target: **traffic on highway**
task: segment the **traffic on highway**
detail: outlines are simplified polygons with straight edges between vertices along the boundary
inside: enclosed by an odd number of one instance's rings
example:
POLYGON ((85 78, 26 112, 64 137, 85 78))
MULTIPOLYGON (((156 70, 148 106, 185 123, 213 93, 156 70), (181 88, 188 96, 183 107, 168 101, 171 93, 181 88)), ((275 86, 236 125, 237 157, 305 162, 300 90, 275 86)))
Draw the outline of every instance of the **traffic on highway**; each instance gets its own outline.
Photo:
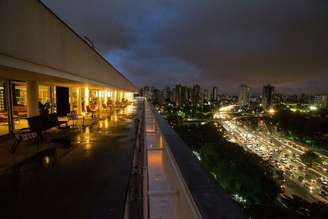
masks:
POLYGON ((309 150, 307 146, 290 140, 283 137, 277 132, 270 132, 264 123, 259 119, 259 129, 256 130, 237 118, 238 117, 230 112, 234 109, 234 105, 230 105, 225 107, 220 108, 220 110, 214 114, 214 118, 222 125, 225 131, 225 135, 228 140, 237 143, 245 149, 260 156, 263 160, 267 160, 275 171, 277 173, 279 172, 283 174, 282 187, 285 196, 297 195, 311 202, 317 201, 328 202, 328 172, 327 168, 328 164, 328 157, 318 153, 317 154, 323 162, 319 163, 314 163, 310 166, 303 162, 301 158, 302 155, 309 150))

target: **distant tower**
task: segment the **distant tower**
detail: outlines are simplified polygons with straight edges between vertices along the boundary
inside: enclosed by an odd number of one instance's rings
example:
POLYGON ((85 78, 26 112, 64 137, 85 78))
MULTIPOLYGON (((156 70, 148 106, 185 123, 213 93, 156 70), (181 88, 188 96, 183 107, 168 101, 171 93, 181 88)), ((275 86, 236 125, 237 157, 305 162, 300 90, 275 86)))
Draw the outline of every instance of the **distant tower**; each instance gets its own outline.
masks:
POLYGON ((327 109, 328 107, 328 94, 324 95, 325 94, 321 95, 318 95, 314 97, 314 103, 318 108, 323 109, 327 109))
POLYGON ((266 109, 270 107, 271 105, 272 107, 273 99, 274 87, 269 84, 263 87, 262 96, 262 105, 264 109, 266 109))
POLYGON ((203 101, 202 102, 204 103, 208 101, 209 101, 209 93, 208 89, 204 89, 203 92, 203 101))
POLYGON ((162 91, 164 100, 166 101, 170 101, 171 99, 171 90, 169 86, 166 86, 162 91))
POLYGON ((213 87, 212 92, 212 101, 215 101, 215 103, 218 99, 218 87, 213 87))
POLYGON ((238 102, 240 107, 248 107, 250 104, 250 89, 246 84, 245 86, 244 84, 240 86, 239 97, 238 102))
POLYGON ((187 87, 183 86, 179 84, 177 84, 175 89, 176 95, 175 102, 176 106, 181 106, 186 103, 187 97, 187 87))
POLYGON ((182 87, 179 83, 177 86, 176 84, 175 91, 176 95, 175 96, 175 105, 177 106, 181 106, 182 92, 182 87))
POLYGON ((174 86, 171 91, 171 95, 170 100, 172 103, 175 103, 176 99, 176 89, 174 86))
POLYGON ((200 104, 201 94, 201 89, 199 85, 194 85, 192 89, 192 102, 193 106, 197 106, 195 105, 200 104))

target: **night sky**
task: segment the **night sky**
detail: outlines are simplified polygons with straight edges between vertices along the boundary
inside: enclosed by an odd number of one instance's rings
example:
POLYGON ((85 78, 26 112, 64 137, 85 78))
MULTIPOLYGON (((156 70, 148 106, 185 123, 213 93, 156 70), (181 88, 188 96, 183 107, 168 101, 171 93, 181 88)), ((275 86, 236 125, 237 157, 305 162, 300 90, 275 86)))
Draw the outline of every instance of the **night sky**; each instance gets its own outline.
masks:
POLYGON ((328 92, 328 0, 164 0, 43 0, 53 11, 82 36, 88 36, 94 43, 97 50, 137 86, 152 85, 160 87, 181 83, 187 85, 197 83, 203 86, 218 86, 221 92, 235 93, 241 83, 245 83, 253 88, 254 93, 266 83, 273 83, 281 93, 315 93, 328 92))

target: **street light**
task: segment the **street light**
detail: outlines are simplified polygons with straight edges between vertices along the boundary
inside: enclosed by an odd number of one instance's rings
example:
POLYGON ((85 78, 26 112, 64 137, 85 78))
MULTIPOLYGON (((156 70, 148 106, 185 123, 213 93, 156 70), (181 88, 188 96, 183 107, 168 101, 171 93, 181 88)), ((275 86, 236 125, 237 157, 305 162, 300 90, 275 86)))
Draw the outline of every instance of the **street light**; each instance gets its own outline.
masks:
POLYGON ((309 107, 310 111, 314 111, 318 110, 318 107, 314 105, 310 105, 309 107))
POLYGON ((268 113, 272 115, 276 113, 276 110, 272 108, 271 107, 268 111, 268 113))

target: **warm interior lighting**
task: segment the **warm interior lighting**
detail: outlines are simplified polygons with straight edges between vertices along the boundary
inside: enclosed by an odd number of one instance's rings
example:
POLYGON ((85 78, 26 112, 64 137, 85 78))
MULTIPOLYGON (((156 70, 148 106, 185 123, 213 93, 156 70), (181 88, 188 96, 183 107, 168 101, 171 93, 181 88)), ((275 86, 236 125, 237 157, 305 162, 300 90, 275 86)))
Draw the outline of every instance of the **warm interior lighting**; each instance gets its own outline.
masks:
POLYGON ((90 105, 89 104, 89 89, 87 86, 84 90, 84 103, 85 109, 86 111, 86 106, 90 105))
POLYGON ((153 166, 158 166, 162 165, 162 152, 160 151, 152 151, 148 152, 148 162, 150 166, 155 167, 153 166))

